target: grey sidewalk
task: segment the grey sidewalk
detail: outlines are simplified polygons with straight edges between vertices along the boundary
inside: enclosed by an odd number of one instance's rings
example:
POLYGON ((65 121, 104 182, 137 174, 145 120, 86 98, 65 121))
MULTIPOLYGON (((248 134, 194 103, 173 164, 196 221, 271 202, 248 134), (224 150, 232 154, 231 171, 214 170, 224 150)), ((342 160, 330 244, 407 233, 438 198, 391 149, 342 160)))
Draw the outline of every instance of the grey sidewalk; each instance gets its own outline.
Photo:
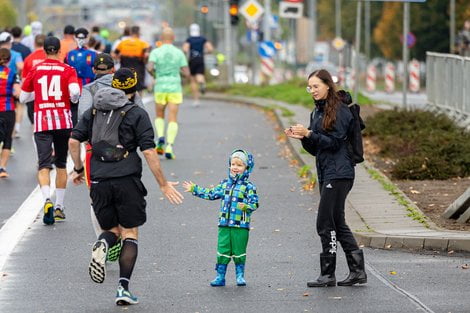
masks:
MULTIPOLYGON (((348 197, 348 206, 346 212, 346 216, 348 223, 360 244, 368 247, 385 249, 398 248, 470 252, 470 233, 440 229, 430 221, 426 220, 427 226, 409 216, 409 210, 399 203, 396 197, 384 189, 381 183, 370 176, 368 170, 375 170, 369 163, 365 162, 356 166, 356 177, 354 186, 348 197)), ((254 105, 266 108, 275 108, 275 112, 282 129, 294 123, 301 123, 308 126, 310 111, 305 107, 293 105, 274 100, 210 93, 205 97, 214 100, 219 100, 254 105), (285 114, 287 109, 291 114, 285 114)), ((288 138, 288 142, 292 149, 293 154, 302 163, 311 166, 311 171, 315 171, 315 164, 314 159, 311 155, 301 152, 301 141, 288 138)), ((411 205, 413 212, 423 214, 401 191, 400 196, 406 199, 410 208, 411 205)), ((390 182, 383 174, 380 179, 390 182)))

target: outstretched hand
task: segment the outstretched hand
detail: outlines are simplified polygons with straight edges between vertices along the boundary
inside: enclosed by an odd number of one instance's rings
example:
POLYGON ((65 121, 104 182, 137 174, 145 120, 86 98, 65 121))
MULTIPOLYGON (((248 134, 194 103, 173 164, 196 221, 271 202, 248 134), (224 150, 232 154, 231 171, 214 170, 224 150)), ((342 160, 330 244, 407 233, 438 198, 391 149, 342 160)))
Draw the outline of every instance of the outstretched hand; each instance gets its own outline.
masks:
POLYGON ((178 185, 180 183, 178 182, 172 182, 168 181, 166 185, 161 187, 161 190, 166 198, 173 204, 180 204, 182 203, 184 198, 182 194, 176 190, 174 186, 178 185))
POLYGON ((191 192, 192 186, 195 184, 191 181, 184 181, 182 185, 183 187, 185 192, 191 192))

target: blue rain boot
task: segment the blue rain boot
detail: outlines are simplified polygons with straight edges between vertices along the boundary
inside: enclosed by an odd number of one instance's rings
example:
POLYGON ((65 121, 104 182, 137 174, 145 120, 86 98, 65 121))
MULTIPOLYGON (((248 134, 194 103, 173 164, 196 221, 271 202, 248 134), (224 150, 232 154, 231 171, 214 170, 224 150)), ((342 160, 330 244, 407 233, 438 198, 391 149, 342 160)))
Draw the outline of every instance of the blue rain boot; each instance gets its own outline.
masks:
POLYGON ((217 274, 216 278, 212 281, 210 283, 211 286, 216 287, 221 286, 225 286, 225 276, 227 268, 227 264, 216 264, 216 266, 215 268, 217 272, 217 274))
POLYGON ((236 278, 237 286, 246 286, 246 282, 244 276, 245 264, 236 264, 236 278))

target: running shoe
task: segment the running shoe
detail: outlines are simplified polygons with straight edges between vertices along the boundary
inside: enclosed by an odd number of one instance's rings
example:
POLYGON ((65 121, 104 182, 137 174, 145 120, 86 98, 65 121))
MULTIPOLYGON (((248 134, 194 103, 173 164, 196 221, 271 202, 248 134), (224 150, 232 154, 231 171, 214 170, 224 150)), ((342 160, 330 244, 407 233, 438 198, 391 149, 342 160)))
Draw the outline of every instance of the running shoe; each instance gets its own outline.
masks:
POLYGON ((43 219, 43 223, 47 225, 51 225, 54 224, 55 221, 54 216, 54 206, 53 202, 49 199, 47 199, 44 204, 43 209, 44 214, 43 219))
POLYGON ((131 291, 125 290, 120 284, 117 289, 116 299, 115 301, 117 305, 126 305, 137 304, 138 302, 138 298, 131 294, 133 293, 129 292, 131 291))
POLYGON ((168 144, 165 149, 165 157, 168 159, 175 159, 175 156, 173 152, 172 145, 170 144, 168 144))
POLYGON ((164 137, 160 137, 158 140, 156 147, 156 150, 159 155, 163 155, 164 153, 164 149, 165 139, 164 137))
POLYGON ((121 238, 119 238, 116 243, 116 244, 109 248, 109 250, 107 256, 107 261, 114 262, 118 260, 120 256, 122 245, 122 243, 121 238))
POLYGON ((3 168, 0 168, 0 178, 8 178, 9 176, 8 172, 3 168))
POLYGON ((96 241, 93 246, 92 251, 92 255, 91 260, 89 266, 89 273, 90 277, 94 282, 99 283, 103 283, 105 279, 106 273, 106 261, 108 248, 107 244, 105 240, 101 239, 96 241))
POLYGON ((54 207, 54 217, 55 221, 61 221, 65 220, 66 216, 65 218, 64 208, 58 205, 54 207))

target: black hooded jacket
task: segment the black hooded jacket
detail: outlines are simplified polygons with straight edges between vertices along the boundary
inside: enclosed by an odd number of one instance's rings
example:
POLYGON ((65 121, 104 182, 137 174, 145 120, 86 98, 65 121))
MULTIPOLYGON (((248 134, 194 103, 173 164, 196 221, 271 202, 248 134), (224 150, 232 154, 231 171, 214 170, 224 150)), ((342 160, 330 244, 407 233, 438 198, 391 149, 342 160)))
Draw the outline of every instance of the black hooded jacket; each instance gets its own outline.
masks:
POLYGON ((355 175, 354 166, 348 147, 347 135, 353 121, 353 117, 347 105, 343 103, 340 104, 336 116, 336 121, 331 131, 325 131, 322 126, 324 114, 324 108, 326 104, 326 100, 320 100, 315 103, 315 108, 310 117, 310 124, 308 129, 312 131, 308 137, 304 137, 301 141, 303 148, 311 154, 316 157, 316 163, 318 179, 320 184, 331 180, 340 179, 354 179, 355 175))

